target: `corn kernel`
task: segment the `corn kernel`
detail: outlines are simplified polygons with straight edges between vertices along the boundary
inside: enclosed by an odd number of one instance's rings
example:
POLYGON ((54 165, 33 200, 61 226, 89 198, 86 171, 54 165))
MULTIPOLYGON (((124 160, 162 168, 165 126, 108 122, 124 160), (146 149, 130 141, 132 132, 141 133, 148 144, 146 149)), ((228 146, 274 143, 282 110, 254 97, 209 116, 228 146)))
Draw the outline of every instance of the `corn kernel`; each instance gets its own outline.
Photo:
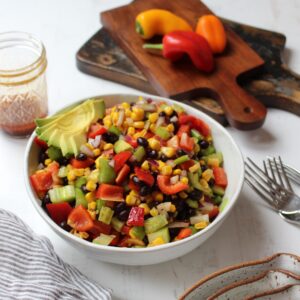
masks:
POLYGON ((199 230, 202 229, 203 229, 208 226, 208 223, 205 221, 201 221, 199 222, 194 225, 195 229, 199 230))
POLYGON ((142 108, 134 107, 133 106, 132 111, 131 118, 135 121, 142 121, 144 118, 144 110, 142 108))
POLYGON ((150 138, 148 141, 149 145, 150 148, 154 150, 159 151, 160 149, 160 142, 154 138, 150 138))
POLYGON ((96 200, 95 193, 93 192, 89 192, 85 195, 85 199, 86 199, 88 203, 96 200))
POLYGON ((208 136, 207 138, 206 136, 206 141, 209 142, 213 141, 212 140, 212 136, 208 136))
POLYGON ((129 195, 126 196, 126 200, 125 200, 127 205, 130 206, 134 206, 136 203, 137 198, 129 194, 129 195))
POLYGON ((98 156, 102 153, 101 152, 99 148, 97 148, 93 150, 93 154, 96 156, 98 156))
POLYGON ((112 125, 111 118, 109 114, 108 116, 107 116, 103 118, 103 122, 104 126, 108 128, 109 127, 112 125))
POLYGON ((213 171, 210 169, 205 170, 202 174, 202 178, 207 182, 213 177, 213 171))
POLYGON ((91 192, 95 191, 97 187, 96 183, 93 181, 89 180, 86 185, 86 189, 91 192))
POLYGON ((117 112, 113 112, 111 115, 111 117, 113 124, 116 124, 118 121, 119 117, 119 113, 117 112))
POLYGON ((173 157, 176 153, 176 152, 175 148, 169 147, 162 147, 161 149, 162 153, 168 157, 169 158, 173 157))
POLYGON ((150 131, 154 133, 156 129, 156 125, 155 124, 151 124, 150 127, 150 131))
POLYGON ((130 118, 131 120, 131 113, 132 113, 130 109, 125 109, 125 114, 126 118, 130 118))
POLYGON ((75 169, 71 171, 73 172, 75 176, 79 177, 84 175, 85 169, 81 168, 79 169, 75 169))
POLYGON ((192 173, 194 173, 199 170, 197 169, 200 169, 200 164, 198 163, 194 164, 193 166, 189 168, 189 171, 192 173))
POLYGON ((208 182, 204 179, 203 178, 201 179, 200 180, 199 182, 200 184, 203 188, 209 188, 209 186, 208 182))
POLYGON ((137 121, 133 123, 133 127, 140 129, 143 129, 145 124, 143 121, 137 121))
POLYGON ((204 160, 200 160, 199 163, 200 161, 200 165, 205 165, 206 164, 204 160))
POLYGON ((126 102, 124 102, 120 105, 125 109, 129 109, 130 108, 130 104, 126 102))
POLYGON ((148 171, 149 169, 149 163, 146 159, 141 166, 142 169, 148 171))
POLYGON ((183 183, 185 184, 189 184, 187 183, 189 182, 187 177, 183 177, 179 180, 183 183))
POLYGON ((94 149, 92 145, 88 143, 86 143, 85 146, 89 148, 91 150, 93 150, 94 149))
POLYGON ((141 130, 142 131, 136 133, 135 135, 134 133, 134 139, 136 139, 140 137, 144 137, 147 133, 147 131, 148 130, 145 129, 141 130))
POLYGON ((72 170, 68 172, 67 177, 68 181, 74 181, 76 178, 76 176, 72 170))
POLYGON ((166 164, 160 160, 158 161, 157 161, 159 165, 158 168, 160 172, 162 169, 166 164))
POLYGON ((106 143, 103 148, 103 150, 108 150, 113 149, 113 144, 109 143, 106 143))
POLYGON ((173 175, 180 175, 181 173, 181 169, 176 169, 173 171, 173 175))
POLYGON ((95 211, 88 210, 88 212, 93 220, 96 220, 97 212, 95 211))
POLYGON ((159 192, 155 192, 157 193, 154 193, 154 197, 155 201, 162 202, 163 200, 163 194, 159 192))
POLYGON ((173 204, 171 204, 170 208, 170 212, 172 212, 172 213, 176 212, 176 206, 173 204))
POLYGON ((153 217, 158 215, 158 211, 154 206, 150 211, 150 215, 153 217))
POLYGON ((158 237, 156 238, 150 243, 149 243, 148 247, 161 245, 164 244, 165 244, 165 243, 162 237, 158 237))
POLYGON ((79 232, 74 229, 73 228, 70 232, 74 235, 82 239, 87 239, 89 236, 90 235, 86 232, 79 232))
POLYGON ((92 171, 88 168, 87 168, 85 169, 84 170, 84 176, 89 176, 91 172, 92 171))
POLYGON ((139 205, 139 207, 144 209, 144 215, 148 215, 150 213, 150 209, 148 205, 149 204, 143 203, 139 205))
POLYGON ((48 159, 45 160, 44 163, 46 166, 50 165, 52 162, 52 160, 48 158, 48 159))
POLYGON ((157 121, 158 117, 158 113, 151 113, 148 118, 151 123, 155 123, 157 121))
POLYGON ((220 163, 218 158, 210 158, 208 162, 208 166, 211 167, 219 167, 220 163))
POLYGON ((168 125, 166 126, 168 127, 166 127, 169 132, 173 132, 175 129, 174 125, 172 123, 168 125))
POLYGON ((172 173, 172 167, 168 165, 164 165, 166 166, 162 167, 161 172, 162 175, 165 175, 170 176, 172 173))
POLYGON ((96 205, 97 207, 96 201, 91 201, 93 202, 88 203, 88 210, 94 211, 95 209, 96 211, 96 205))
POLYGON ((186 193, 182 191, 182 192, 179 193, 179 196, 184 199, 186 199, 188 197, 188 193, 187 195, 186 193))
POLYGON ((173 108, 171 106, 167 106, 164 108, 164 112, 169 116, 173 113, 173 108))
POLYGON ((133 127, 129 127, 127 131, 127 134, 132 136, 133 135, 135 134, 135 128, 133 127))

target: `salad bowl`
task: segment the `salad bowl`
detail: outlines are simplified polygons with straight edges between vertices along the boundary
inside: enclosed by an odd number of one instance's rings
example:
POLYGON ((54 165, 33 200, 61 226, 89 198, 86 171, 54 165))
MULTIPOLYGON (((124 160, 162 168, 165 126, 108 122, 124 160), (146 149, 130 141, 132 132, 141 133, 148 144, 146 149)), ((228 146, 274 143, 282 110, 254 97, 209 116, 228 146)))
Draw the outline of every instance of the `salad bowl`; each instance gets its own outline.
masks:
MULTIPOLYGON (((224 198, 226 201, 221 212, 211 224, 197 233, 180 241, 173 242, 154 247, 138 248, 121 248, 109 246, 97 245, 79 238, 67 232, 57 225, 47 214, 41 206, 41 202, 31 185, 29 177, 33 174, 38 165, 38 146, 33 142, 37 134, 33 133, 29 140, 27 145, 24 164, 25 172, 25 182, 32 204, 43 219, 56 233, 66 241, 90 257, 104 261, 113 263, 129 265, 145 265, 154 264, 170 260, 181 256, 193 250, 214 234, 228 216, 237 202, 243 184, 244 176, 244 165, 241 153, 237 145, 227 131, 221 125, 205 114, 187 105, 172 100, 159 97, 146 95, 144 98, 150 98, 154 101, 163 101, 170 105, 175 104, 180 105, 189 114, 201 119, 208 124, 211 130, 213 141, 217 150, 222 152, 224 159, 224 167, 227 174, 228 182, 224 198)), ((110 95, 96 96, 103 99, 107 107, 126 102, 134 102, 139 99, 139 95, 114 94, 110 95)), ((87 99, 84 99, 72 105, 74 107, 87 99)))

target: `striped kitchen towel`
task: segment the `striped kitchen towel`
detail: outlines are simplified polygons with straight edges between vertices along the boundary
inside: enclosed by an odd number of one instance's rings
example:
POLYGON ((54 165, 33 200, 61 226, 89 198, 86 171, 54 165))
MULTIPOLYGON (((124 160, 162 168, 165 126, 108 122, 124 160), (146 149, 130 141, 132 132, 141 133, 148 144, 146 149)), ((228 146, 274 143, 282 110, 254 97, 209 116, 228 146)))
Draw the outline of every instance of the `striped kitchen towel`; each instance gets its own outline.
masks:
POLYGON ((23 221, 13 214, 4 210, 0 209, 0 299, 45 300, 55 299, 66 300, 74 299, 78 300, 101 299, 111 299, 110 291, 106 290, 97 283, 90 280, 82 274, 74 267, 62 261, 56 254, 50 241, 45 237, 37 236, 23 221))

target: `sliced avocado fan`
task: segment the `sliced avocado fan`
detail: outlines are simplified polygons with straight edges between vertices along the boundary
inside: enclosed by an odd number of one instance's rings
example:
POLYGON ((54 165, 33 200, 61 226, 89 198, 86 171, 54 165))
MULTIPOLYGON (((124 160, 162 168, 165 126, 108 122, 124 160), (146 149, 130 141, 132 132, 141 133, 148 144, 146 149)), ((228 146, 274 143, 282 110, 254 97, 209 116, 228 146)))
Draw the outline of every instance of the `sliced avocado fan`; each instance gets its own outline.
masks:
POLYGON ((105 102, 101 99, 89 99, 79 105, 73 106, 62 111, 50 117, 36 120, 36 133, 40 139, 46 141, 49 146, 54 146, 60 148, 64 156, 71 154, 77 155, 82 144, 84 144, 87 139, 86 134, 91 124, 104 117, 105 113, 105 102))

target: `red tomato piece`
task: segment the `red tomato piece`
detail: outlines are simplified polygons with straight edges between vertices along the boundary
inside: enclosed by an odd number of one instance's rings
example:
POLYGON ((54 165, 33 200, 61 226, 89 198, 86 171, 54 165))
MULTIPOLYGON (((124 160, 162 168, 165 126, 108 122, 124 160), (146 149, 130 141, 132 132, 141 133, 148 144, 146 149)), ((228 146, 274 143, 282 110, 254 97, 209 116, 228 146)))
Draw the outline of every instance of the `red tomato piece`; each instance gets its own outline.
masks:
POLYGON ((177 182, 176 184, 170 184, 170 176, 160 175, 158 175, 157 180, 158 186, 162 193, 170 195, 178 193, 186 189, 188 189, 189 185, 181 182, 177 182))
POLYGON ((42 172, 38 172, 30 176, 30 180, 33 187, 39 197, 43 197, 48 190, 52 187, 53 181, 51 172, 47 171, 40 171, 42 172))
POLYGON ((135 167, 134 169, 135 173, 139 180, 143 181, 145 183, 150 186, 152 186, 154 184, 155 180, 154 178, 149 171, 146 171, 138 167, 135 167))
POLYGON ((117 172, 122 168, 127 161, 132 155, 132 152, 130 151, 124 151, 115 155, 113 159, 114 161, 114 170, 117 172))
POLYGON ((116 201, 120 202, 124 201, 123 196, 123 187, 118 186, 114 185, 106 184, 102 183, 97 190, 96 195, 97 198, 99 199, 111 201, 116 201))
POLYGON ((227 186, 228 182, 226 173, 224 169, 225 168, 219 167, 213 167, 213 173, 215 181, 215 184, 225 188, 227 186))
POLYGON ((129 235, 129 232, 131 228, 130 226, 124 225, 121 230, 121 233, 125 235, 129 235))
POLYGON ((132 146, 133 148, 137 148, 138 146, 137 140, 133 139, 131 136, 127 135, 124 137, 124 138, 126 142, 132 146))
POLYGON ((176 135, 174 136, 170 139, 167 141, 167 145, 168 147, 172 147, 177 149, 179 146, 179 137, 176 135))
POLYGON ((132 207, 130 211, 129 216, 127 221, 127 225, 132 226, 144 226, 144 208, 138 207, 132 207))
POLYGON ((89 131, 88 136, 88 138, 94 138, 99 135, 101 135, 106 132, 107 132, 107 129, 103 126, 98 123, 94 123, 96 124, 92 124, 89 131))
POLYGON ((195 142, 193 138, 188 136, 188 134, 187 133, 183 133, 180 140, 180 147, 184 150, 189 152, 193 150, 195 142))
POLYGON ((126 180, 128 175, 130 171, 130 168, 126 163, 119 172, 117 176, 115 182, 119 185, 124 181, 126 180))
POLYGON ((189 160, 185 162, 180 164, 180 168, 184 170, 189 170, 189 168, 193 166, 195 163, 193 160, 189 160))
POLYGON ((66 202, 62 202, 64 203, 52 203, 46 204, 46 207, 49 214, 52 220, 59 225, 60 224, 64 221, 67 221, 69 215, 72 210, 72 208, 70 204, 66 202))
POLYGON ((182 229, 181 229, 176 238, 178 240, 180 240, 188 237, 192 235, 192 231, 191 228, 184 228, 182 229))
POLYGON ((86 158, 88 159, 82 160, 77 160, 76 158, 72 158, 70 164, 71 162, 71 165, 75 168, 87 168, 94 164, 94 160, 92 158, 88 157, 86 158))
POLYGON ((59 168, 60 168, 59 164, 55 161, 54 161, 47 166, 47 170, 51 173, 53 181, 53 184, 59 184, 61 183, 61 179, 58 176, 59 168))
POLYGON ((69 226, 70 226, 76 230, 83 232, 88 231, 92 229, 94 225, 93 218, 92 220, 91 216, 87 210, 81 205, 79 205, 70 212, 72 213, 69 214, 67 222, 69 226))
POLYGON ((186 115, 184 114, 179 116, 179 124, 188 124, 193 128, 197 130, 203 135, 206 137, 207 136, 210 134, 210 129, 208 125, 202 120, 190 115, 186 115))
POLYGON ((134 183, 132 179, 130 179, 128 185, 129 189, 132 190, 139 191, 140 187, 136 184, 134 183))
POLYGON ((210 219, 216 217, 219 213, 219 208, 218 206, 214 206, 211 211, 208 212, 209 216, 210 219))
POLYGON ((101 233, 109 235, 110 234, 112 229, 111 225, 109 225, 97 220, 96 219, 93 223, 93 226, 87 231, 91 234, 92 238, 94 238, 98 237, 101 233))
POLYGON ((190 126, 186 124, 182 125, 181 125, 178 130, 177 133, 177 135, 180 139, 183 133, 187 133, 189 136, 190 130, 190 126))
POLYGON ((40 147, 41 148, 46 150, 48 147, 47 143, 44 141, 38 138, 38 137, 37 135, 34 139, 34 143, 40 147))
POLYGON ((129 236, 125 236, 125 238, 124 236, 120 242, 119 242, 118 246, 121 247, 127 247, 128 245, 128 240, 131 238, 129 236))
POLYGON ((119 242, 120 238, 120 233, 113 229, 112 230, 111 234, 116 236, 115 237, 112 241, 111 241, 109 245, 112 246, 117 246, 119 242))

